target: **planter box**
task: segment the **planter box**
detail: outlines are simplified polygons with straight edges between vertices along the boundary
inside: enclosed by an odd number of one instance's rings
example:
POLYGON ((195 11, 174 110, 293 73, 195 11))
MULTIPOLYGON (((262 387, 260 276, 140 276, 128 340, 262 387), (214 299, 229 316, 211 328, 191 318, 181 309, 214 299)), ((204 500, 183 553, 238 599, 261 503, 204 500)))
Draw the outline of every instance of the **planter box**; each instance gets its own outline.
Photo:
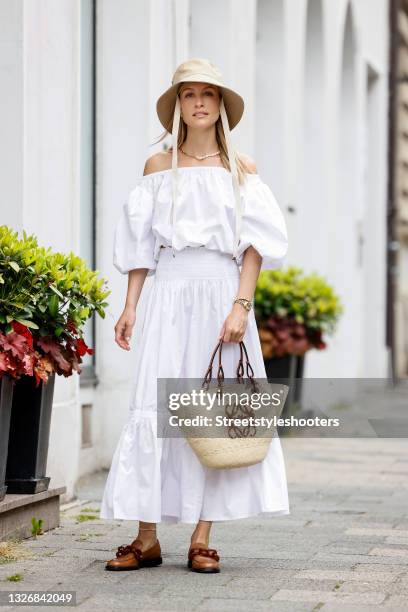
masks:
POLYGON ((0 503, 0 541, 15 538, 21 539, 32 538, 32 525, 31 521, 32 517, 41 518, 43 521, 42 529, 44 533, 59 526, 60 524, 60 497, 66 493, 66 487, 61 487, 57 488, 50 488, 46 491, 32 495, 26 494, 7 494, 4 499, 0 503))
POLYGON ((0 380, 0 502, 4 499, 7 489, 5 482, 6 472, 6 467, 8 448, 9 434, 11 415, 13 392, 13 381, 7 376, 3 376, 0 380))
POLYGON ((48 451, 55 377, 53 373, 46 384, 41 381, 40 385, 36 387, 34 378, 26 376, 17 381, 14 389, 10 427, 6 475, 7 493, 39 493, 48 489, 50 478, 45 476, 48 451))
POLYGON ((276 357, 264 360, 267 377, 269 380, 273 379, 273 382, 280 382, 289 386, 289 391, 281 417, 291 414, 291 406, 296 402, 301 408, 302 382, 305 356, 289 355, 282 357, 276 357))

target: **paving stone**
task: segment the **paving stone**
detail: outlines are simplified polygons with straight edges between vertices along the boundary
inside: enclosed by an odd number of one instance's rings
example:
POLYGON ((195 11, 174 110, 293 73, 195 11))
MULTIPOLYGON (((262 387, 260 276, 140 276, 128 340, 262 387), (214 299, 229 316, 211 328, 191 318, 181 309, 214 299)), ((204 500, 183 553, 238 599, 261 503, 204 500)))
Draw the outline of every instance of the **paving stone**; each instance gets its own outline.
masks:
POLYGON ((81 540, 80 533, 72 535, 63 535, 46 540, 36 544, 30 545, 29 549, 35 551, 39 550, 44 551, 44 549, 67 548, 73 549, 76 548, 83 550, 83 549, 96 550, 112 550, 113 547, 107 538, 95 538, 94 541, 85 540, 81 540))
POLYGON ((384 557, 400 557, 408 561, 408 549, 394 548, 387 548, 374 548, 370 550, 369 555, 374 555, 384 557))
MULTIPOLYGON (((211 583, 210 587, 207 581, 203 582, 203 576, 201 576, 201 582, 195 582, 193 590, 194 594, 206 597, 210 596, 216 599, 231 599, 235 600, 250 599, 254 602, 258 602, 258 600, 268 600, 279 588, 271 582, 259 580, 257 584, 250 585, 242 580, 240 586, 236 584, 218 585, 211 583)), ((187 598, 192 591, 191 585, 189 583, 188 579, 185 579, 184 586, 179 585, 173 586, 171 583, 162 590, 161 595, 166 596, 173 597, 177 594, 187 598)))
MULTIPOLYGON (((140 570, 132 572, 116 572, 122 575, 120 582, 123 588, 131 588, 139 584, 156 586, 157 584, 163 590, 170 586, 170 590, 185 591, 186 589, 190 592, 203 585, 203 575, 191 572, 186 568, 182 571, 178 571, 176 575, 173 568, 165 573, 160 571, 155 572, 147 570, 140 570)), ((211 588, 228 585, 231 583, 231 575, 221 572, 211 576, 211 588)), ((204 587, 208 588, 208 584, 204 583, 204 587)), ((243 584, 242 578, 238 581, 243 584)))
POLYGON ((393 518, 388 522, 370 522, 364 517, 359 519, 352 523, 347 532, 351 529, 356 529, 356 528, 360 529, 362 525, 365 530, 374 530, 376 534, 380 530, 389 530, 394 531, 393 518))
POLYGON ((338 581, 369 582, 381 583, 383 582, 387 583, 394 582, 399 574, 397 572, 377 571, 373 572, 353 570, 326 570, 320 569, 318 570, 301 570, 295 574, 294 579, 307 578, 315 580, 330 579, 338 581))
POLYGON ((281 589, 272 596, 271 600, 276 601, 280 600, 289 601, 329 602, 335 600, 340 600, 343 602, 354 604, 368 604, 377 605, 383 602, 386 596, 386 593, 345 593, 329 591, 305 590, 281 589))
MULTIPOLYGON (((199 607, 200 611, 208 611, 212 610, 223 611, 235 610, 245 612, 247 612, 254 609, 254 605, 253 600, 247 599, 239 601, 235 600, 229 600, 212 598, 208 598, 201 603, 199 607)), ((274 612, 313 612, 314 605, 309 603, 295 602, 284 602, 256 601, 256 610, 271 610, 274 612)))
POLYGON ((399 529, 408 530, 408 520, 406 520, 404 519, 397 522, 394 526, 395 528, 399 529))
POLYGON ((337 554, 335 552, 329 553, 324 550, 315 555, 312 560, 318 561, 322 567, 328 562, 333 562, 332 568, 337 563, 339 567, 343 567, 352 566, 359 563, 362 563, 366 560, 373 564, 377 563, 385 565, 390 564, 399 564, 403 566, 407 565, 405 559, 399 555, 389 555, 385 556, 378 554, 372 554, 371 550, 367 555, 337 554))
POLYGON ((401 574, 396 578, 396 581, 401 583, 404 584, 408 584, 408 573, 406 572, 405 572, 401 574))
POLYGON ((406 607, 396 607, 392 605, 389 606, 384 603, 377 605, 364 605, 360 603, 356 605, 349 605, 343 602, 328 602, 321 608, 322 612, 374 612, 378 610, 382 612, 406 612, 406 607))
POLYGON ((339 590, 342 592, 365 593, 386 590, 387 595, 400 595, 405 597, 408 610, 408 585, 400 583, 396 581, 387 585, 385 590, 384 587, 384 583, 379 581, 372 581, 370 582, 362 580, 361 582, 346 582, 342 584, 339 590))
POLYGON ((399 607, 406 612, 406 611, 408 607, 408 598, 405 596, 395 595, 391 595, 393 596, 388 597, 385 603, 386 603, 387 606, 390 606, 395 610, 399 607))
POLYGON ((408 548, 408 537, 393 536, 390 536, 386 537, 383 543, 385 544, 396 545, 400 545, 407 546, 408 548))
POLYGON ((360 527, 358 528, 351 528, 347 529, 345 533, 346 535, 365 536, 388 536, 397 537, 408 538, 408 530, 398 529, 382 528, 378 528, 360 527))
MULTIPOLYGON (((44 577, 32 579, 25 572, 19 571, 13 571, 8 575, 14 575, 18 573, 22 574, 22 579, 17 582, 9 581, 5 579, 0 581, 0 592, 9 591, 45 591, 52 588, 55 582, 52 577, 44 577)), ((3 605, 0 608, 3 612, 3 605)))
MULTIPOLYGON (((114 583, 110 582, 93 584, 94 583, 76 580, 71 583, 67 581, 61 584, 57 583, 51 588, 55 590, 75 591, 76 595, 77 608, 85 603, 85 609, 88 601, 95 597, 99 601, 99 605, 103 611, 108 610, 114 610, 115 606, 110 607, 102 605, 100 601, 115 601, 124 598, 129 602, 129 600, 133 601, 132 610, 135 606, 136 599, 139 604, 142 599, 157 601, 161 590, 159 586, 155 587, 150 586, 145 588, 143 585, 130 585, 128 589, 124 590, 120 582, 114 583)), ((115 574, 114 571, 109 573, 115 574)))
MULTIPOLYGON (((354 565, 352 569, 356 571, 367 572, 374 574, 378 572, 383 573, 381 572, 392 573, 395 575, 395 580, 404 577, 407 569, 404 564, 395 564, 391 563, 387 564, 382 564, 380 558, 380 563, 373 564, 369 562, 365 563, 364 562, 360 563, 354 565)), ((368 559, 370 562, 373 557, 368 557, 368 559)))
MULTIPOLYGON (((307 578, 303 579, 295 576, 290 579, 284 578, 277 579, 271 578, 271 583, 275 588, 275 592, 279 589, 287 588, 297 590, 307 590, 311 589, 318 590, 333 590, 338 584, 338 580, 328 579, 313 580, 307 578)), ((245 585, 249 584, 247 579, 245 579, 245 585)), ((253 584, 256 584, 255 579, 253 584)))
POLYGON ((190 596, 190 598, 177 598, 179 597, 169 598, 149 597, 144 595, 138 596, 137 593, 123 593, 101 595, 103 594, 94 595, 82 601, 78 608, 82 610, 91 610, 95 609, 102 610, 113 610, 120 609, 131 610, 138 609, 147 612, 151 610, 168 611, 190 610, 201 609, 202 598, 198 598, 194 596, 190 596))
POLYGON ((232 566, 230 562, 227 567, 224 562, 223 564, 222 573, 229 576, 230 580, 248 581, 249 583, 253 580, 262 579, 269 579, 269 578, 278 580, 282 578, 288 578, 296 573, 296 569, 284 567, 277 567, 263 566, 258 564, 251 565, 242 563, 239 565, 232 566))
MULTIPOLYGON (((336 554, 347 554, 349 555, 362 554, 366 555, 373 547, 373 543, 363 543, 358 541, 354 543, 346 541, 343 542, 339 541, 334 541, 336 542, 331 542, 322 546, 323 551, 329 553, 333 552, 336 554)), ((374 543, 378 545, 378 541, 374 543)))

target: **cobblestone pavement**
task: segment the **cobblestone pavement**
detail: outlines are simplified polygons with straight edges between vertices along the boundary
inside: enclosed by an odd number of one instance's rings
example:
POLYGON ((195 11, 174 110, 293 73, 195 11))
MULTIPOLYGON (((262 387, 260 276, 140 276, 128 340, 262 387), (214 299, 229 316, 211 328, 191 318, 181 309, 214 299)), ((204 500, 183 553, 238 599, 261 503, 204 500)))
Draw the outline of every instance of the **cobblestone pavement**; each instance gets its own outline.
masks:
POLYGON ((404 439, 320 439, 282 438, 289 486, 291 515, 265 519, 248 519, 213 525, 211 545, 220 552, 222 570, 219 574, 203 575, 188 571, 185 558, 191 526, 184 524, 158 526, 164 562, 161 567, 129 572, 104 572, 105 561, 113 557, 118 545, 131 542, 136 532, 137 522, 97 520, 99 501, 107 472, 100 472, 86 479, 78 491, 79 506, 66 505, 61 513, 61 527, 22 544, 37 557, 0 565, 1 590, 76 590, 77 606, 83 610, 99 609, 104 610, 130 609, 149 610, 271 610, 280 612, 352 610, 362 612, 380 609, 394 612, 408 610, 408 441, 404 439), (8 582, 7 577, 18 573, 23 575, 21 582, 8 582), (95 517, 88 520, 78 520, 78 516, 95 517))

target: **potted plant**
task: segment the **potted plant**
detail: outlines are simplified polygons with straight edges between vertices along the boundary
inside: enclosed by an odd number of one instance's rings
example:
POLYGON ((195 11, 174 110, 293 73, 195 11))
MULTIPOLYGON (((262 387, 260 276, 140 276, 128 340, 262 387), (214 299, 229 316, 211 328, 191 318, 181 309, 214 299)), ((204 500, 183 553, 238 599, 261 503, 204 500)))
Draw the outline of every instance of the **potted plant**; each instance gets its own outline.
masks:
POLYGON ((314 273, 306 276, 299 267, 291 266, 286 269, 262 271, 257 282, 254 306, 266 371, 268 379, 279 380, 289 385, 290 390, 287 404, 290 408, 291 402, 300 402, 301 386, 306 352, 312 349, 323 350, 327 346, 323 336, 333 334, 340 315, 343 311, 343 307, 338 297, 324 278, 314 273))
MULTIPOLYGON (((0 501, 2 501, 6 493, 7 487, 5 484, 6 466, 7 459, 9 432, 11 414, 13 387, 10 377, 5 376, 0 378, 0 501)), ((0 352, 0 361, 2 357, 0 352)))
POLYGON ((104 279, 100 278, 97 271, 90 270, 84 261, 73 253, 63 254, 39 246, 34 235, 28 236, 24 231, 22 239, 18 239, 18 233, 6 226, 0 226, 0 378, 7 378, 13 382, 13 392, 5 482, 9 493, 33 493, 48 489, 49 479, 45 475, 55 374, 67 377, 81 370, 82 357, 87 353, 92 354, 93 350, 86 345, 83 336, 83 327, 87 319, 96 312, 104 318, 105 299, 110 292, 106 290, 104 279))

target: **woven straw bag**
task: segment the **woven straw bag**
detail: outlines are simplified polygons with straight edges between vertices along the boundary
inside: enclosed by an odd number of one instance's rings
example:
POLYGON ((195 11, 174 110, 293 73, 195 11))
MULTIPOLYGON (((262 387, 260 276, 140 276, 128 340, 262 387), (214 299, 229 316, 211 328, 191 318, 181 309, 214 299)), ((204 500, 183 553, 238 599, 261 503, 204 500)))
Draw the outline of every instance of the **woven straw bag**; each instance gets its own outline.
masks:
MULTIPOLYGON (((257 426, 247 426, 239 427, 232 425, 228 427, 228 437, 196 437, 186 436, 187 441, 203 465, 210 468, 223 469, 239 468, 253 465, 259 463, 265 458, 272 439, 271 433, 264 437, 257 436, 257 426)), ((221 359, 223 341, 221 338, 213 353, 201 387, 208 392, 212 376, 212 365, 217 351, 219 348, 219 364, 217 376, 217 385, 214 393, 222 394, 231 393, 258 393, 264 391, 270 392, 270 387, 275 385, 270 385, 266 379, 254 379, 254 373, 249 361, 247 352, 244 342, 240 342, 240 357, 236 373, 236 382, 226 383, 222 366, 221 359), (247 380, 244 379, 243 351, 245 353, 247 380)), ((226 416, 235 417, 256 416, 253 409, 249 406, 235 405, 225 407, 226 416)), ((286 398, 288 387, 280 385, 284 389, 286 398)), ((279 415, 282 411, 283 403, 279 410, 279 415)))

